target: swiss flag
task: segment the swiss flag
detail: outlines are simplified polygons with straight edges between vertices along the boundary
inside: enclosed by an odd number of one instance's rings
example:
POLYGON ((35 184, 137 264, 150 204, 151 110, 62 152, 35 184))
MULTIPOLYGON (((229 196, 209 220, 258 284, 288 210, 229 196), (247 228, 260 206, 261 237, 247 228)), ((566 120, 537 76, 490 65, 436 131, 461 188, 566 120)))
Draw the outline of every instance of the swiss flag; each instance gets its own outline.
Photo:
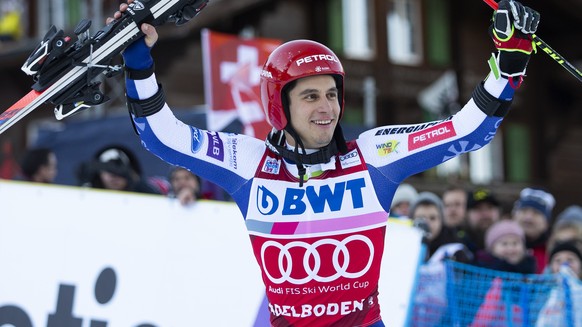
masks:
POLYGON ((269 54, 282 43, 280 40, 256 38, 248 39, 241 38, 235 35, 220 33, 204 29, 202 33, 202 39, 204 71, 205 94, 208 105, 207 118, 207 124, 208 130, 221 131, 234 120, 238 119, 244 127, 244 134, 264 139, 272 128, 267 122, 261 103, 259 82, 261 69, 269 54))

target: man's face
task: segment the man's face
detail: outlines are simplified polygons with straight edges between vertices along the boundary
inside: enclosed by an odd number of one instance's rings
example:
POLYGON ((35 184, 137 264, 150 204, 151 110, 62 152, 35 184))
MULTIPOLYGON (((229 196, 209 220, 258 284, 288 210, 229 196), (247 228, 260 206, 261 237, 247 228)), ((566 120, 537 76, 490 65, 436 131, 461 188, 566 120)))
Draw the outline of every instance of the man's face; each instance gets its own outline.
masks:
POLYGON ((428 239, 430 241, 434 240, 440 233, 442 229, 442 217, 441 217, 438 209, 435 205, 427 204, 425 205, 421 204, 415 209, 414 213, 414 217, 411 217, 413 220, 422 219, 428 224, 430 232, 428 239))
POLYGON ((171 182, 172 188, 174 193, 179 193, 182 189, 187 188, 195 191, 195 193, 198 192, 200 186, 199 185, 198 181, 194 175, 190 172, 184 169, 176 169, 172 174, 170 182, 171 182))
POLYGON ((48 183, 52 183, 56 177, 57 173, 57 166, 58 164, 56 156, 54 153, 50 153, 48 157, 48 162, 47 164, 40 167, 37 178, 39 182, 48 183))
MULTIPOLYGON (((305 148, 315 149, 323 147, 327 145, 331 142, 340 114, 340 106, 338 100, 338 90, 334 78, 329 75, 319 75, 311 77, 307 77, 299 79, 294 87, 289 92, 291 124, 303 142, 305 148)), ((290 137, 286 137, 290 145, 295 145, 295 141, 290 137)))
POLYGON ((519 223, 524 230, 527 238, 530 240, 535 240, 541 235, 548 229, 548 224, 547 220, 543 214, 539 211, 532 208, 527 207, 515 210, 513 214, 513 218, 519 223))
POLYGON ((467 195, 465 191, 461 190, 453 190, 445 192, 443 195, 444 213, 444 221, 446 226, 453 227, 457 227, 463 224, 465 219, 466 211, 467 199, 467 195))
POLYGON ((485 202, 480 202, 472 208, 468 210, 468 223, 471 230, 485 232, 493 223, 497 222, 500 218, 501 213, 499 208, 491 203, 485 202))

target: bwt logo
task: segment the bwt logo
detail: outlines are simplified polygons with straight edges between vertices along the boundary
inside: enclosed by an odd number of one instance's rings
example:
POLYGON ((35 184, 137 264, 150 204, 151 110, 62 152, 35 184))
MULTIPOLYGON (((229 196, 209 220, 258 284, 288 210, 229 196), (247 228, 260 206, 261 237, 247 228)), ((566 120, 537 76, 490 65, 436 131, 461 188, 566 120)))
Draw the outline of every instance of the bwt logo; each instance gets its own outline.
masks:
MULTIPOLYGON (((346 191, 350 192, 352 201, 352 208, 363 208, 363 199, 362 190, 366 185, 363 177, 358 179, 335 183, 335 185, 308 186, 305 188, 287 188, 283 197, 281 215, 299 215, 305 213, 309 204, 314 213, 323 213, 327 205, 332 212, 341 210, 342 208, 346 191)), ((271 191, 265 186, 258 186, 257 191, 257 207, 259 212, 263 215, 272 215, 278 210, 281 202, 277 195, 271 191)))
MULTIPOLYGON (((82 318, 75 316, 73 313, 76 286, 64 284, 60 283, 56 301, 56 308, 53 313, 49 313, 47 321, 46 327, 80 327, 84 326, 97 327, 107 327, 108 322, 104 320, 91 319, 89 323, 85 324, 82 318)), ((113 297, 115 292, 117 281, 117 277, 115 271, 111 268, 105 268, 100 274, 95 284, 94 293, 95 299, 99 304, 104 305, 108 303, 113 297)), ((34 327, 28 313, 21 307, 14 305, 6 305, 0 307, 0 326, 23 327, 34 327)), ((157 326, 147 323, 142 323, 134 327, 155 327, 157 326)))

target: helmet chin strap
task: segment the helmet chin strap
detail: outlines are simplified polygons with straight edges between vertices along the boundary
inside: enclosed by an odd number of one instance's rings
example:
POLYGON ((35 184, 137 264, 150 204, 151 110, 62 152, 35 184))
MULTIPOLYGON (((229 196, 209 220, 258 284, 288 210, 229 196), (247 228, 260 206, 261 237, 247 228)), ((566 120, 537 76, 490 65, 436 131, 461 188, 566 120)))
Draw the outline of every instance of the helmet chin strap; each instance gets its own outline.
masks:
POLYGON ((343 153, 347 152, 347 146, 340 126, 338 124, 334 133, 334 137, 331 142, 327 145, 318 149, 315 153, 307 154, 301 138, 297 134, 295 130, 289 126, 285 130, 292 136, 295 141, 295 146, 293 151, 289 150, 286 145, 285 135, 283 131, 274 130, 266 137, 266 145, 274 152, 295 163, 298 169, 299 179, 299 186, 302 188, 306 171, 304 164, 321 164, 329 162, 331 158, 339 152, 343 153))

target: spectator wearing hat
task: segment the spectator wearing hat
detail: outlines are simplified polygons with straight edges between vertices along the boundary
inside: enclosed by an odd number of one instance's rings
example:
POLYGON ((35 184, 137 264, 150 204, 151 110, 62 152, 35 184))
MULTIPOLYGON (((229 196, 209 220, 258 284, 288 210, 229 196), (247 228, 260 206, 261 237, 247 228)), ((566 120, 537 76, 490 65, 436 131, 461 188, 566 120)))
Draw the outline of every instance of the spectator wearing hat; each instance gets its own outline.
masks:
POLYGON ((553 248, 556 243, 571 240, 582 240, 582 208, 576 204, 568 207, 558 215, 552 228, 547 244, 547 249, 553 248))
POLYGON ((54 151, 48 148, 36 148, 27 150, 22 158, 20 165, 23 179, 29 181, 39 183, 53 183, 58 171, 57 168, 58 162, 54 151))
POLYGON ((582 278, 582 240, 570 240, 568 241, 555 243, 554 247, 549 248, 548 273, 558 274, 558 285, 551 290, 548 299, 540 311, 535 327, 572 326, 582 326, 582 315, 579 310, 582 306, 581 297, 578 295, 582 293, 582 285, 579 283, 582 278), (565 289, 564 285, 568 285, 570 296, 566 302, 565 289))
POLYGON ((495 223, 487 230, 485 238, 486 248, 478 252, 475 258, 475 265, 482 267, 502 271, 515 273, 532 274, 536 272, 536 262, 535 258, 527 253, 525 238, 525 233, 521 226, 515 221, 507 219, 503 219, 495 223))
POLYGON ((476 253, 481 250, 485 249, 485 234, 489 227, 501 219, 501 207, 499 202, 492 192, 486 188, 479 187, 468 193, 467 204, 467 219, 462 241, 472 253, 476 253))
POLYGON ((399 185, 395 192, 392 202, 390 210, 390 217, 402 218, 406 218, 410 217, 410 205, 414 202, 418 195, 417 191, 412 185, 405 183, 399 185))
POLYGON ((552 211, 555 204, 555 199, 551 194, 541 189, 531 188, 525 188, 520 193, 520 197, 515 203, 512 212, 512 219, 519 223, 525 232, 527 248, 533 251, 533 255, 536 259, 537 263, 537 273, 543 272, 547 259, 546 248, 550 233, 550 224, 552 217, 552 211))
MULTIPOLYGON (((410 217, 413 221, 415 226, 422 226, 425 236, 423 240, 427 246, 427 261, 436 253, 438 249, 446 245, 455 243, 461 245, 460 240, 456 235, 455 231, 444 224, 444 208, 443 203, 437 195, 431 192, 421 192, 411 206, 410 211, 410 217)), ((448 254, 449 258, 458 261, 469 262, 467 251, 463 251, 464 247, 461 248, 457 247, 458 250, 448 254)))
POLYGON ((573 239, 555 243, 553 247, 549 249, 550 254, 548 263, 551 273, 557 273, 560 271, 560 267, 567 266, 578 279, 582 279, 582 240, 576 239, 573 239))
POLYGON ((121 191, 125 191, 154 194, 161 194, 161 191, 142 177, 142 171, 138 161, 134 154, 128 149, 119 145, 108 146, 96 152, 93 160, 82 164, 78 172, 78 176, 81 185, 95 188, 121 191))

